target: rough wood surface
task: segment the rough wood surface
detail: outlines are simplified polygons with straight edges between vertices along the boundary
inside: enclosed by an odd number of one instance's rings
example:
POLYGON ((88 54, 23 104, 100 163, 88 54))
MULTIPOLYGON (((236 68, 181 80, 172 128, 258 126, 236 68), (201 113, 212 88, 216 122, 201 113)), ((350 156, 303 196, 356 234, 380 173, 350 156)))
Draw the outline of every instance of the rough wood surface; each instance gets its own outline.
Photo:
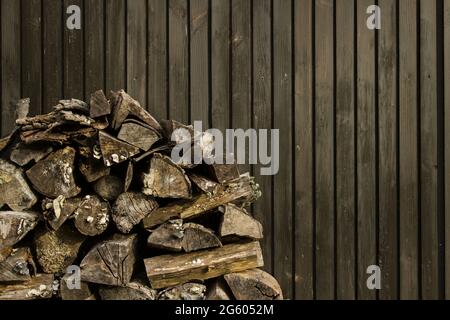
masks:
POLYGON ((59 290, 62 300, 67 301, 76 301, 87 300, 91 298, 93 294, 89 287, 88 283, 81 281, 80 284, 80 288, 69 288, 68 283, 70 280, 70 274, 65 274, 63 278, 61 279, 60 284, 59 290))
POLYGON ((13 149, 10 156, 10 160, 16 164, 20 166, 24 166, 32 161, 37 162, 41 160, 47 156, 53 151, 53 147, 48 144, 38 143, 28 144, 20 143, 13 149))
POLYGON ((131 300, 135 301, 142 300, 156 300, 157 295, 157 291, 150 288, 139 282, 135 281, 129 283, 125 286, 120 287, 106 286, 101 286, 99 289, 99 294, 102 300, 116 300, 114 301, 123 300, 131 300))
POLYGON ((97 118, 102 116, 109 115, 111 112, 111 106, 104 93, 103 90, 99 90, 97 91, 91 95, 90 102, 90 117, 93 118, 97 118))
POLYGON ((36 164, 26 172, 27 177, 28 177, 36 190, 40 193, 48 197, 55 198, 61 195, 67 198, 74 197, 79 194, 81 190, 75 182, 74 173, 75 150, 69 146, 52 153, 47 157, 36 164))
POLYGON ((31 280, 31 275, 36 272, 36 268, 29 248, 19 248, 11 250, 10 254, 4 261, 0 261, 0 282, 22 282, 31 280))
POLYGON ((18 242, 30 231, 35 228, 38 222, 40 214, 29 212, 0 211, 0 249, 7 247, 11 247, 18 242))
POLYGON ((93 188, 96 193, 104 199, 109 201, 113 201, 123 192, 124 188, 124 182, 119 177, 111 175, 107 175, 99 179, 93 184, 93 188))
POLYGON ((225 183, 239 178, 240 175, 239 172, 238 166, 235 164, 214 164, 209 166, 208 167, 208 168, 213 178, 219 183, 225 183))
POLYGON ((227 204, 219 209, 223 212, 222 219, 219 229, 219 235, 222 237, 241 237, 259 240, 263 238, 263 229, 261 223, 249 215, 246 210, 238 207, 232 204, 227 204))
POLYGON ((50 299, 53 294, 53 284, 54 278, 53 274, 38 274, 29 281, 21 283, 15 284, 0 284, 0 300, 23 300, 46 299, 50 299))
POLYGON ((191 184, 183 169, 173 163, 169 157, 156 153, 151 160, 149 170, 143 173, 143 193, 157 197, 164 198, 176 198, 189 199, 192 195, 191 184))
POLYGON ((147 151, 162 137, 159 133, 150 127, 146 125, 133 120, 128 120, 122 124, 117 138, 130 144, 143 150, 143 151, 147 151))
POLYGON ((116 234, 111 239, 98 244, 85 256, 80 265, 82 281, 115 286, 123 286, 129 284, 133 272, 136 259, 135 255, 136 251, 137 235, 131 235, 127 236, 116 234))
POLYGON ((110 207, 108 202, 101 200, 98 196, 92 195, 87 195, 82 201, 78 207, 75 212, 75 225, 78 230, 83 234, 89 236, 94 236, 98 235, 102 233, 107 229, 110 219, 110 207))
POLYGON ((112 208, 112 217, 118 229, 124 233, 129 233, 133 227, 139 223, 144 218, 158 207, 158 203, 150 196, 135 192, 127 192, 118 196, 112 208))
POLYGON ((253 268, 261 267, 264 265, 260 246, 258 242, 253 242, 242 244, 230 244, 219 248, 183 254, 174 254, 158 256, 150 258, 144 260, 148 278, 153 288, 157 289, 176 285, 193 280, 204 280, 217 277, 227 273, 241 271, 253 268))
POLYGON ((282 292, 280 286, 274 277, 266 272, 259 269, 253 269, 240 272, 227 274, 224 277, 230 288, 237 300, 282 300, 283 298, 282 292))
POLYGON ((180 218, 176 220, 171 220, 163 224, 154 230, 152 232, 148 238, 147 245, 150 247, 176 252, 181 252, 183 248, 182 245, 182 241, 184 234, 183 226, 183 222, 180 218))
POLYGON ((48 223, 53 230, 58 230, 71 215, 73 214, 80 204, 82 200, 81 198, 73 198, 67 199, 63 196, 59 196, 55 199, 44 199, 42 203, 43 214, 48 223))
POLYGON ((202 284, 198 283, 186 283, 170 288, 166 289, 160 292, 158 296, 158 300, 204 300, 206 290, 206 286, 202 284))
POLYGON ((223 246, 221 242, 211 229, 206 228, 200 224, 190 223, 185 223, 183 226, 183 235, 182 246, 185 252, 191 252, 206 249, 219 247, 223 246))
POLYGON ((92 158, 85 159, 81 157, 78 164, 79 170, 88 183, 91 183, 101 178, 110 174, 110 168, 105 166, 103 161, 92 158))
POLYGON ((15 119, 21 119, 26 118, 30 110, 30 98, 26 98, 24 99, 20 99, 16 104, 15 115, 15 119))
POLYGON ((10 143, 12 141, 15 134, 14 134, 15 132, 12 133, 0 139, 0 151, 3 151, 10 143))
POLYGON ((195 186, 203 192, 208 194, 212 194, 213 190, 214 191, 218 184, 215 182, 205 177, 198 174, 193 173, 189 173, 188 175, 190 180, 194 183, 195 186))
POLYGON ((207 285, 207 290, 205 299, 208 300, 230 300, 234 299, 234 297, 228 285, 223 278, 219 278, 212 280, 212 282, 207 285))
POLYGON ((123 141, 121 141, 105 132, 101 131, 99 133, 99 138, 100 146, 103 157, 104 163, 108 168, 114 164, 118 164, 138 154, 140 149, 123 141))

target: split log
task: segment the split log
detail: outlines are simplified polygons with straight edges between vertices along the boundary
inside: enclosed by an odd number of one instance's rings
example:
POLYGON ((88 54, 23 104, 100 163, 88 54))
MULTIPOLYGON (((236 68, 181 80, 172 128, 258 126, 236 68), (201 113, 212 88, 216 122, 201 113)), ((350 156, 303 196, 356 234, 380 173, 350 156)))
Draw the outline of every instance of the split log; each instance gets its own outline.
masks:
POLYGON ((199 189, 203 192, 207 194, 211 195, 213 191, 214 191, 218 184, 217 183, 202 176, 194 173, 190 173, 189 175, 188 173, 189 178, 194 184, 199 189))
POLYGON ((165 207, 162 207, 154 211, 143 220, 144 227, 150 229, 171 219, 183 219, 194 218, 228 203, 237 201, 245 203, 250 203, 256 200, 260 197, 261 193, 258 186, 254 182, 254 180, 247 175, 242 175, 239 179, 223 185, 218 185, 216 189, 213 191, 211 196, 204 194, 198 196, 191 200, 187 200, 177 201, 165 207))
POLYGON ((51 198, 55 198, 61 195, 67 198, 72 198, 79 194, 81 190, 77 185, 74 178, 74 171, 75 151, 72 147, 67 147, 52 153, 47 157, 36 164, 26 172, 27 176, 37 191, 46 196, 51 198))
POLYGON ((19 248, 11 251, 10 255, 6 259, 0 263, 0 282, 22 282, 31 280, 31 275, 35 274, 36 270, 31 253, 29 248, 19 248))
POLYGON ((115 286, 126 286, 130 281, 136 260, 135 256, 136 252, 137 238, 137 234, 127 236, 115 234, 112 239, 103 242, 95 246, 84 258, 81 263, 81 275, 82 281, 115 286))
POLYGON ((111 169, 105 166, 103 161, 100 161, 93 158, 91 158, 85 159, 84 157, 84 159, 80 159, 78 167, 79 167, 79 170, 88 183, 91 183, 96 181, 101 178, 110 174, 111 169))
POLYGON ((88 283, 80 281, 80 288, 69 288, 69 284, 71 275, 66 273, 62 279, 61 278, 60 285, 60 291, 61 299, 65 301, 76 301, 89 300, 93 295, 89 287, 88 283))
POLYGON ((171 220, 163 224, 153 231, 148 238, 147 243, 149 247, 151 247, 174 252, 181 252, 183 248, 182 247, 182 241, 184 234, 183 225, 183 221, 180 219, 176 220, 171 220))
POLYGON ((97 91, 91 95, 90 102, 90 117, 93 118, 97 118, 103 116, 105 116, 111 114, 111 106, 104 93, 103 90, 99 90, 97 91))
POLYGON ((93 186, 94 191, 105 200, 111 201, 115 200, 123 192, 124 186, 122 179, 112 175, 108 175, 101 178, 94 183, 93 186))
POLYGON ((214 233, 211 229, 206 228, 201 225, 193 223, 187 223, 183 225, 184 234, 182 242, 182 246, 185 252, 191 252, 200 250, 219 247, 223 246, 221 242, 214 233))
POLYGON ((158 256, 146 259, 144 261, 148 277, 152 287, 156 289, 173 286, 194 280, 204 280, 217 277, 227 273, 241 271, 253 268, 262 267, 264 263, 259 242, 252 242, 243 244, 230 244, 219 248, 183 254, 174 254, 158 256))
POLYGON ((81 203, 81 198, 73 198, 67 199, 63 196, 59 196, 55 199, 44 199, 42 203, 43 214, 48 223, 53 230, 58 230, 64 223, 75 211, 81 203))
POLYGON ((102 201, 99 197, 94 195, 92 196, 87 195, 82 201, 74 213, 75 217, 75 225, 78 230, 84 235, 89 236, 95 236, 103 233, 107 229, 110 219, 110 207, 108 202, 102 201))
POLYGON ((239 173, 238 166, 235 164, 211 164, 213 165, 208 165, 208 168, 213 178, 219 183, 226 183, 233 180, 238 179, 240 175, 239 173))
POLYGON ((53 274, 38 274, 29 281, 23 283, 13 284, 0 285, 0 300, 24 300, 45 299, 49 299, 52 297, 53 293, 54 278, 53 274))
POLYGON ((151 212, 158 208, 158 203, 150 196, 135 192, 127 192, 118 196, 112 208, 112 217, 118 229, 124 233, 129 233, 134 226, 136 225, 151 212))
POLYGON ((126 118, 130 115, 134 116, 138 118, 144 122, 157 131, 161 131, 161 127, 159 123, 135 100, 130 96, 122 90, 115 94, 115 104, 113 114, 112 127, 114 130, 118 130, 126 118))
POLYGON ((134 120, 128 120, 122 124, 122 125, 117 138, 128 143, 145 151, 148 151, 157 141, 161 139, 161 135, 156 131, 150 127, 142 123, 140 123, 134 120))
POLYGON ((183 169, 173 163, 169 157, 156 153, 151 160, 149 170, 143 174, 143 193, 149 195, 162 198, 175 198, 190 199, 192 196, 191 184, 183 169))
POLYGON ((37 261, 45 273, 61 273, 65 272, 66 268, 72 264, 76 260, 80 247, 86 238, 70 225, 66 224, 56 231, 43 229, 36 230, 35 239, 36 253, 37 261))
POLYGON ((69 143, 72 141, 79 139, 86 139, 94 137, 98 132, 95 128, 89 127, 85 127, 83 128, 79 128, 72 130, 64 130, 56 132, 49 130, 45 130, 43 131, 39 129, 29 130, 22 132, 20 135, 22 141, 27 144, 37 142, 52 142, 60 144, 69 143))
POLYGON ((29 186, 24 177, 22 170, 10 163, 0 158, 0 208, 6 203, 12 210, 19 211, 29 209, 37 202, 37 198, 29 186))
POLYGON ((212 280, 212 282, 208 284, 207 289, 206 296, 206 300, 233 300, 234 298, 232 293, 226 282, 222 278, 219 278, 212 280))
POLYGON ((125 287, 100 286, 99 290, 99 294, 102 300, 117 300, 115 301, 124 300, 131 300, 135 301, 142 300, 156 300, 157 291, 150 288, 139 282, 136 281, 128 283, 125 287))
POLYGON ((254 269, 248 270, 242 272, 226 274, 224 277, 237 300, 282 300, 283 298, 282 291, 277 281, 269 274, 259 269, 254 269))
POLYGON ((249 239, 259 240, 263 238, 263 228, 260 222, 255 219, 249 215, 245 209, 240 208, 232 204, 228 204, 220 208, 220 211, 223 212, 222 220, 219 229, 219 235, 222 237, 234 238, 237 237, 251 238, 249 239))
POLYGON ((28 144, 20 143, 13 149, 10 156, 10 160, 16 164, 20 166, 24 166, 33 161, 36 163, 43 159, 50 154, 53 150, 52 146, 48 144, 38 143, 28 144))
POLYGON ((38 222, 40 214, 29 212, 0 211, 0 249, 7 247, 11 247, 21 240, 28 232, 35 228, 38 222))
POLYGON ((205 285, 198 283, 186 283, 170 288, 166 289, 159 293, 158 300, 204 300, 205 297, 206 287, 205 285))
POLYGON ((114 164, 118 164, 130 158, 139 153, 139 148, 119 140, 108 134, 106 132, 100 131, 99 134, 99 138, 100 146, 103 157, 104 163, 108 168, 114 164))

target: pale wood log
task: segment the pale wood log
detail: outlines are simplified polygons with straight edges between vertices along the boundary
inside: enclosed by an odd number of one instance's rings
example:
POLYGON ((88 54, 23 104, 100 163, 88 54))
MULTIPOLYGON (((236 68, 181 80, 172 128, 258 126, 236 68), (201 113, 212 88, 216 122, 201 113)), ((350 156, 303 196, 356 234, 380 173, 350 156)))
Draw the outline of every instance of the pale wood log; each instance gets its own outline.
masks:
POLYGON ((219 229, 219 235, 224 238, 226 237, 230 238, 241 237, 259 240, 263 238, 263 228, 260 222, 259 222, 248 214, 246 210, 235 205, 231 204, 227 204, 220 208, 220 210, 223 214, 221 223, 219 229))
POLYGON ((206 287, 205 285, 198 283, 185 283, 177 286, 166 289, 160 292, 158 296, 158 300, 204 300, 205 297, 206 287))

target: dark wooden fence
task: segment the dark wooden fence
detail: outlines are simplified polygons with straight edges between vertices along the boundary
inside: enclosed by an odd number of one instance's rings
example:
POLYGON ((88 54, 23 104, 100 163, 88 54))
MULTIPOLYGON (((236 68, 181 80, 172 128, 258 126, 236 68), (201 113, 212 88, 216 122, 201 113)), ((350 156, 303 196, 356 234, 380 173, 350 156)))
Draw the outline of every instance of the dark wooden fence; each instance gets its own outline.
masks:
POLYGON ((94 89, 126 89, 159 118, 171 118, 186 122, 197 120, 216 128, 280 128, 280 172, 272 177, 258 177, 265 196, 253 207, 255 216, 263 222, 265 229, 264 247, 266 268, 279 279, 286 297, 301 299, 450 298, 450 0, 167 0, 1 0, 1 132, 6 135, 13 127, 13 102, 20 97, 31 97, 33 113, 46 112, 62 97, 87 98, 94 89), (83 13, 82 30, 66 29, 66 7, 79 4, 83 13), (368 290, 366 268, 376 263, 382 270, 382 291, 368 290), (381 9, 381 31, 371 31, 366 27, 367 7, 377 3, 381 9))

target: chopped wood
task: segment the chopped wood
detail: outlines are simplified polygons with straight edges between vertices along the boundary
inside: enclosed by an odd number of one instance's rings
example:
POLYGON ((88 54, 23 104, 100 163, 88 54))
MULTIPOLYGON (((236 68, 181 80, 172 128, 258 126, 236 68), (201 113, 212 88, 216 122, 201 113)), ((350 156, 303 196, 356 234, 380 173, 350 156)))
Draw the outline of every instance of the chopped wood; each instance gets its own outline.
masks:
POLYGON ((194 173, 190 173, 189 175, 188 173, 189 178, 194 184, 198 188, 203 192, 211 195, 213 191, 214 191, 218 184, 215 182, 203 176, 194 173))
POLYGON ((123 123, 121 127, 117 138, 128 143, 145 151, 148 151, 159 139, 160 141, 161 136, 156 130, 144 124, 138 122, 134 120, 128 120, 123 123))
POLYGON ((37 202, 37 198, 29 186, 24 177, 22 170, 14 165, 0 158, 0 208, 5 204, 7 204, 11 210, 20 211, 30 209, 37 202))
POLYGON ((129 189, 131 185, 134 175, 134 169, 133 162, 131 161, 129 161, 127 168, 125 180, 124 185, 124 192, 127 192, 129 189))
POLYGON ((253 268, 262 267, 264 263, 260 246, 258 242, 253 242, 242 244, 230 244, 219 248, 182 254, 173 254, 158 256, 146 259, 144 261, 148 277, 152 287, 156 289, 173 286, 194 280, 204 280, 221 276, 227 273, 241 271, 253 268))
POLYGON ((53 230, 58 230, 64 223, 75 211, 78 207, 81 202, 81 198, 73 198, 67 199, 62 195, 54 199, 44 199, 42 203, 43 213, 46 220, 53 230))
POLYGON ((99 90, 97 91, 91 95, 90 102, 90 117, 92 118, 96 118, 107 115, 111 114, 111 106, 104 93, 103 90, 99 90))
POLYGON ((222 219, 219 229, 219 235, 222 237, 241 237, 259 240, 263 238, 263 228, 260 222, 255 219, 248 214, 246 210, 230 203, 220 208, 221 212, 223 212, 222 219))
POLYGON ((88 283, 81 281, 79 288, 73 288, 72 286, 68 287, 73 283, 70 283, 72 275, 66 273, 62 279, 61 278, 59 290, 60 291, 61 299, 65 301, 76 301, 89 300, 93 295, 93 294, 89 287, 88 283))
POLYGON ((259 269, 253 269, 240 272, 227 274, 224 277, 237 300, 283 300, 283 297, 281 289, 275 278, 266 272, 259 269))
POLYGON ((138 148, 123 141, 121 141, 106 133, 107 132, 99 131, 99 138, 100 146, 103 157, 104 163, 108 168, 114 164, 118 164, 130 158, 139 153, 139 148, 138 148))
POLYGON ((103 161, 92 158, 84 159, 86 158, 81 158, 78 165, 79 166, 79 170, 88 183, 91 183, 101 178, 110 174, 110 168, 105 166, 103 161))
POLYGON ((48 299, 52 298, 53 294, 54 277, 53 274, 38 274, 29 281, 21 283, 9 284, 0 284, 0 300, 25 300, 44 299, 48 299))
POLYGON ((31 280, 31 275, 35 273, 36 270, 31 253, 29 248, 19 248, 11 251, 9 255, 5 260, 0 262, 0 282, 20 282, 27 281, 31 280))
POLYGON ((182 246, 185 252, 191 252, 199 250, 218 247, 222 246, 221 241, 217 237, 212 230, 205 227, 201 225, 193 223, 187 223, 183 225, 184 234, 182 242, 182 246))
POLYGON ((15 115, 15 119, 21 119, 26 118, 29 112, 30 108, 30 98, 26 98, 24 99, 20 99, 16 104, 15 115))
POLYGON ((65 224, 56 231, 41 228, 36 231, 35 238, 36 252, 37 262, 45 273, 61 273, 65 272, 66 268, 72 264, 76 260, 80 247, 86 238, 70 225, 69 224, 65 224))
POLYGON ((24 143, 43 142, 52 142, 60 144, 64 144, 79 139, 91 138, 95 136, 98 131, 94 128, 88 127, 80 128, 76 130, 72 131, 63 130, 63 131, 54 132, 50 130, 41 131, 40 129, 36 129, 30 130, 25 131, 20 134, 21 139, 24 143))
POLYGON ((213 164, 208 166, 208 168, 213 178, 219 183, 225 183, 239 178, 240 174, 239 173, 238 166, 235 164, 213 164))
POLYGON ((184 234, 183 225, 183 221, 180 219, 176 220, 171 220, 163 224, 157 228, 152 232, 148 238, 147 242, 148 246, 159 249, 166 250, 174 252, 181 252, 183 248, 182 245, 182 241, 184 234))
POLYGON ((162 120, 161 123, 162 131, 164 136, 168 141, 172 141, 178 144, 184 142, 184 136, 172 136, 174 132, 178 130, 179 129, 184 129, 178 131, 181 133, 185 132, 189 133, 193 140, 194 136, 194 130, 192 125, 185 125, 177 121, 173 120, 162 120), (174 138, 173 140, 171 139, 174 138))
POLYGON ((36 227, 39 219, 39 214, 30 212, 1 211, 0 214, 0 249, 7 247, 11 247, 21 240, 26 234, 36 227))
POLYGON ((89 115, 89 106, 85 102, 78 99, 71 99, 69 100, 60 100, 58 105, 54 106, 54 110, 58 111, 62 110, 69 111, 73 111, 81 113, 85 115, 89 115))
POLYGON ((224 279, 220 278, 215 278, 217 279, 212 280, 212 282, 208 284, 207 289, 206 296, 205 300, 232 300, 234 299, 233 294, 232 294, 230 289, 224 279))
POLYGON ((191 184, 183 169, 173 163, 169 157, 156 153, 151 160, 149 170, 143 173, 143 193, 149 195, 161 198, 175 198, 190 199, 192 196, 191 184))
POLYGON ((53 151, 53 147, 51 145, 43 143, 38 143, 28 144, 20 143, 13 149, 10 156, 10 160, 16 164, 20 166, 24 166, 28 164, 32 161, 36 163, 41 160, 47 156, 53 151))
POLYGON ((108 202, 101 200, 98 196, 94 195, 87 195, 82 201, 74 213, 75 217, 75 225, 78 230, 84 235, 89 236, 95 236, 103 233, 107 229, 110 219, 110 207, 108 202))
POLYGON ((112 201, 116 199, 122 192, 124 188, 124 183, 118 176, 108 175, 101 178, 94 183, 93 186, 94 191, 105 200, 112 201))
POLYGON ((166 289, 160 292, 158 296, 158 300, 204 300, 206 290, 206 286, 202 284, 198 283, 186 283, 170 288, 166 289))
POLYGON ((125 286, 121 287, 105 286, 101 286, 99 289, 99 294, 102 300, 131 300, 135 301, 142 300, 156 300, 157 291, 139 282, 135 281, 129 283, 125 286))
POLYGON ((69 146, 52 153, 47 157, 36 164, 25 173, 37 191, 42 194, 48 197, 55 198, 61 195, 67 198, 72 198, 79 194, 81 190, 77 185, 74 178, 74 172, 75 150, 69 146))
POLYGON ((177 201, 164 207, 159 208, 146 217, 143 221, 145 228, 152 228, 171 219, 186 219, 196 217, 219 207, 230 202, 239 201, 245 203, 250 203, 256 200, 260 197, 261 193, 258 187, 254 182, 253 179, 246 175, 243 175, 238 179, 223 185, 218 185, 211 195, 203 194, 198 196, 191 200, 177 201))
POLYGON ((124 233, 129 233, 133 227, 141 222, 141 220, 153 211, 158 208, 158 204, 153 197, 145 195, 141 193, 133 192, 127 192, 118 196, 112 208, 112 217, 118 229, 124 233))
POLYGON ((136 251, 137 237, 135 234, 126 236, 117 234, 111 239, 103 242, 95 246, 84 258, 81 263, 81 275, 82 281, 115 286, 124 286, 129 283, 133 272, 136 259, 135 255, 136 251))

